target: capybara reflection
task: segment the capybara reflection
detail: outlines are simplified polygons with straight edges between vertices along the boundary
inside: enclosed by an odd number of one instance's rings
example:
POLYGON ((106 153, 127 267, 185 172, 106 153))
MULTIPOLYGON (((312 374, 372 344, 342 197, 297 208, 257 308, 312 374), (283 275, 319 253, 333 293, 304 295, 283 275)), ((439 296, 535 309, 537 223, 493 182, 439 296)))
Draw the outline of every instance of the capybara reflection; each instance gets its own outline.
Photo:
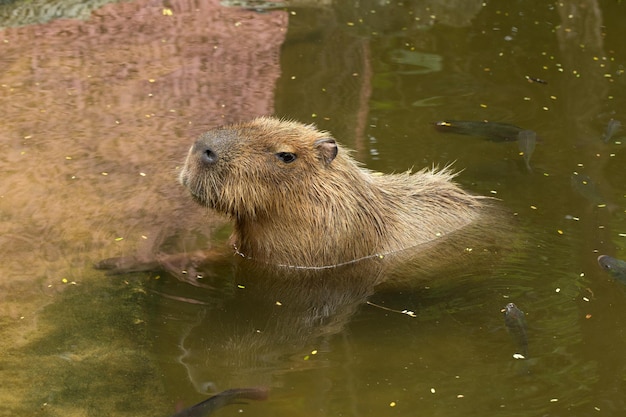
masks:
POLYGON ((309 125, 267 117, 261 117, 248 122, 220 127, 206 132, 192 145, 180 175, 180 181, 199 203, 231 217, 234 222, 232 242, 241 255, 263 262, 299 267, 319 267, 336 265, 372 256, 387 254, 433 241, 460 229, 478 220, 485 202, 485 197, 470 195, 452 181, 454 174, 448 169, 419 171, 385 175, 376 173, 362 167, 328 133, 309 125))

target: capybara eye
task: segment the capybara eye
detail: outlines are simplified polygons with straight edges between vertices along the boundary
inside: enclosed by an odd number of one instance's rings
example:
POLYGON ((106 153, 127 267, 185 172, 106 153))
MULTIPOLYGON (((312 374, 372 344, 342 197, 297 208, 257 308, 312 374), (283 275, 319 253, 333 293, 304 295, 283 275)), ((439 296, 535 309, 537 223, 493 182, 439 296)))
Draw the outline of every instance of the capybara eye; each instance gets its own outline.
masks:
POLYGON ((275 155, 283 162, 286 163, 290 163, 296 160, 297 156, 293 153, 289 152, 279 152, 275 155))

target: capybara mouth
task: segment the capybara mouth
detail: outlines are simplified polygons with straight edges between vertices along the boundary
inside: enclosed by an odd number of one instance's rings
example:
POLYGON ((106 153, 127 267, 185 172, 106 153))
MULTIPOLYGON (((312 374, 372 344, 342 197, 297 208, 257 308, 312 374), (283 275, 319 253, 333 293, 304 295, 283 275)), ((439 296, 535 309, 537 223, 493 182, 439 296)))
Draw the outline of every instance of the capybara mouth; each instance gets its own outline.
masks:
POLYGON ((218 181, 213 180, 215 173, 206 172, 211 170, 199 169, 196 165, 195 169, 189 169, 189 160, 181 172, 180 179, 181 184, 188 189, 194 201, 201 205, 223 212, 227 211, 218 197, 221 193, 218 181))

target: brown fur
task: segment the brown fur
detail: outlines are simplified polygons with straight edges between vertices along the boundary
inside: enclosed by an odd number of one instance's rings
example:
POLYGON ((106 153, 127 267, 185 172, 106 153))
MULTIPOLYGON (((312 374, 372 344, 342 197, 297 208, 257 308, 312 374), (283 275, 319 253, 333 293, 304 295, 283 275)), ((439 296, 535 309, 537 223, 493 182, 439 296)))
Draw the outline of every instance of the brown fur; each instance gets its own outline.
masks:
POLYGON ((230 216, 234 222, 232 241, 241 254, 254 259, 274 264, 304 267, 317 267, 335 265, 371 256, 390 253, 436 240, 476 221, 484 204, 484 198, 468 194, 451 181, 454 176, 448 169, 386 175, 378 174, 363 168, 327 133, 308 125, 261 116, 249 122, 217 128, 202 135, 191 148, 179 178, 199 203, 230 216), (282 151, 297 155, 293 162, 287 163, 278 157, 282 151), (207 150, 212 160, 207 161, 207 150))

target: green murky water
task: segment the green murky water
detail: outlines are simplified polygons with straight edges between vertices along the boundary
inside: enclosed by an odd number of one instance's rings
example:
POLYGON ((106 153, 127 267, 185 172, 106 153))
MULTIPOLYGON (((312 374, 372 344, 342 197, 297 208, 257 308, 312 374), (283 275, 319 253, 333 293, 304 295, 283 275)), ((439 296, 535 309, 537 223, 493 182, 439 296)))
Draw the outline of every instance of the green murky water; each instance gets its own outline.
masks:
POLYGON ((296 2, 285 8, 175 0, 164 3, 145 1, 86 6, 63 2, 29 8, 17 2, 0 3, 0 100, 3 116, 0 131, 0 313, 1 414, 54 416, 171 415, 179 405, 190 405, 226 388, 263 385, 271 390, 268 401, 226 407, 215 414, 266 416, 494 415, 527 416, 624 415, 626 390, 626 289, 597 267, 598 254, 626 258, 626 130, 620 130, 606 143, 601 138, 611 118, 626 123, 626 7, 618 1, 510 2, 296 2), (332 287, 303 290, 236 262, 214 265, 200 288, 159 272, 108 276, 92 269, 93 262, 113 256, 182 251, 218 245, 228 234, 228 225, 194 205, 176 182, 177 170, 194 135, 216 125, 272 113, 316 124, 356 150, 355 157, 383 173, 455 162, 459 181, 468 191, 498 197, 517 232, 499 260, 488 265, 463 265, 464 273, 445 272, 409 287, 370 288, 348 271, 336 271, 332 287), (485 120, 507 123, 535 131, 539 138, 527 168, 517 144, 438 132, 431 123, 443 120, 485 120), (501 308, 512 301, 527 313, 529 359, 514 360, 516 346, 505 328, 501 308))

